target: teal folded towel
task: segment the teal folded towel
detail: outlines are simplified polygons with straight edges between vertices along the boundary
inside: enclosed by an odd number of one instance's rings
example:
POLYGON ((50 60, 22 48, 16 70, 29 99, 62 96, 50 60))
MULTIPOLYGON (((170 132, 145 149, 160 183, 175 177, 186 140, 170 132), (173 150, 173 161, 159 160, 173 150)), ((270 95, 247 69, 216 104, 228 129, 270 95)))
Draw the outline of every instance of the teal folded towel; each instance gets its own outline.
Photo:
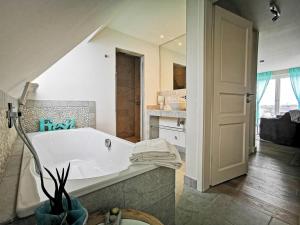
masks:
MULTIPOLYGON (((35 214, 37 225, 58 225, 62 224, 62 221, 65 215, 65 213, 59 214, 61 215, 56 215, 50 214, 51 208, 50 203, 51 202, 47 201, 43 203, 42 204, 42 205, 36 209, 35 214)), ((74 198, 71 200, 72 210, 67 211, 67 217, 68 225, 83 225, 86 221, 88 214, 87 216, 86 210, 81 204, 78 199, 74 198)), ((65 198, 63 200, 63 205, 66 210, 67 208, 67 202, 65 198)))
POLYGON ((71 129, 75 128, 75 120, 74 118, 70 119, 67 119, 65 123, 55 123, 51 118, 49 119, 40 119, 40 132, 48 131, 61 130, 71 129))

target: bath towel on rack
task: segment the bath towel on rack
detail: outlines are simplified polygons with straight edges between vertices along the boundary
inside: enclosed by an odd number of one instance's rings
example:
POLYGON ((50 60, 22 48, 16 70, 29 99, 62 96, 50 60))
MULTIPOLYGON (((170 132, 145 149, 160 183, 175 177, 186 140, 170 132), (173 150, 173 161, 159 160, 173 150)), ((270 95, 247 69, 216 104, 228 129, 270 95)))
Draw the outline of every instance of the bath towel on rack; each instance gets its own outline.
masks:
POLYGON ((181 167, 182 163, 180 156, 176 147, 170 144, 166 141, 163 139, 158 139, 155 139, 143 141, 136 144, 133 150, 132 156, 130 158, 131 163, 134 164, 153 164, 170 168, 177 169, 181 167))

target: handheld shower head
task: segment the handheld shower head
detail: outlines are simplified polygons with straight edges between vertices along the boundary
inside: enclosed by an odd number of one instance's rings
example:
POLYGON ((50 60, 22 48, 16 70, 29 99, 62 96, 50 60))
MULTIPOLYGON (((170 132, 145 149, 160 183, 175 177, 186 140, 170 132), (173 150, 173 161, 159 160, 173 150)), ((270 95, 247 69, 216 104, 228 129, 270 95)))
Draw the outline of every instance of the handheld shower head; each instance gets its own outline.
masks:
POLYGON ((34 91, 38 88, 38 84, 29 82, 26 82, 25 86, 22 93, 21 98, 19 100, 19 105, 25 105, 26 103, 27 97, 29 92, 33 92, 34 91))

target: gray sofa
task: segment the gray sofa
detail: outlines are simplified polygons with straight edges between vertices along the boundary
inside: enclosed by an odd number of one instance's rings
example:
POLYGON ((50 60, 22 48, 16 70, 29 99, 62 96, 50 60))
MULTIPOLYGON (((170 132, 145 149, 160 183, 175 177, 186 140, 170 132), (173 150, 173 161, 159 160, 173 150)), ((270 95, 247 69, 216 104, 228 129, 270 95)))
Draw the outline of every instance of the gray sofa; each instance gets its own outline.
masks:
POLYGON ((300 125, 299 123, 295 123, 291 121, 290 113, 286 113, 282 116, 277 118, 261 118, 260 121, 260 138, 264 140, 270 141, 274 143, 284 145, 291 146, 300 147, 300 125))

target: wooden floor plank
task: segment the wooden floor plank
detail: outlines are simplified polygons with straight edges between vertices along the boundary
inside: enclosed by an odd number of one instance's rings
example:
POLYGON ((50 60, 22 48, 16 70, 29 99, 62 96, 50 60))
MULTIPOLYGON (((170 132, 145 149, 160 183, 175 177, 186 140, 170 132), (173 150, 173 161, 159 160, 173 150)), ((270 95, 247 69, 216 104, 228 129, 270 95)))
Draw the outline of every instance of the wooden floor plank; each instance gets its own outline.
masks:
POLYGON ((242 192, 252 196, 256 198, 260 199, 270 204, 275 205, 281 208, 289 211, 296 214, 300 214, 300 208, 299 204, 295 204, 294 202, 290 202, 274 196, 272 194, 268 194, 254 188, 247 186, 243 186, 243 187, 241 190, 242 192))
POLYGON ((290 188, 285 186, 281 186, 280 183, 272 182, 273 183, 266 181, 250 176, 245 176, 242 178, 238 178, 228 182, 231 183, 235 183, 239 185, 240 186, 240 190, 243 190, 243 187, 250 187, 264 193, 269 194, 275 197, 282 199, 282 200, 294 202, 294 203, 299 204, 300 200, 300 196, 298 196, 298 194, 297 189, 290 188))
POLYGON ((262 168, 256 167, 249 165, 248 171, 248 175, 254 177, 261 179, 262 179, 267 182, 274 183, 280 183, 281 186, 285 186, 296 189, 300 190, 300 179, 299 177, 291 176, 287 174, 283 176, 283 174, 282 173, 278 173, 274 171, 272 171, 262 168))
POLYGON ((226 194, 232 197, 238 201, 240 201, 252 207, 257 209, 262 212, 273 217, 286 222, 287 223, 291 225, 298 225, 299 216, 289 211, 273 205, 266 202, 235 189, 226 183, 212 188, 209 192, 226 194))
POLYGON ((249 166, 248 175, 243 176, 233 179, 210 189, 209 192, 223 193, 232 196, 236 201, 240 201, 286 223, 293 225, 299 225, 300 215, 300 166, 295 166, 290 163, 296 155, 300 153, 300 149, 282 146, 269 143, 260 143, 258 152, 250 156, 249 161, 249 166))

